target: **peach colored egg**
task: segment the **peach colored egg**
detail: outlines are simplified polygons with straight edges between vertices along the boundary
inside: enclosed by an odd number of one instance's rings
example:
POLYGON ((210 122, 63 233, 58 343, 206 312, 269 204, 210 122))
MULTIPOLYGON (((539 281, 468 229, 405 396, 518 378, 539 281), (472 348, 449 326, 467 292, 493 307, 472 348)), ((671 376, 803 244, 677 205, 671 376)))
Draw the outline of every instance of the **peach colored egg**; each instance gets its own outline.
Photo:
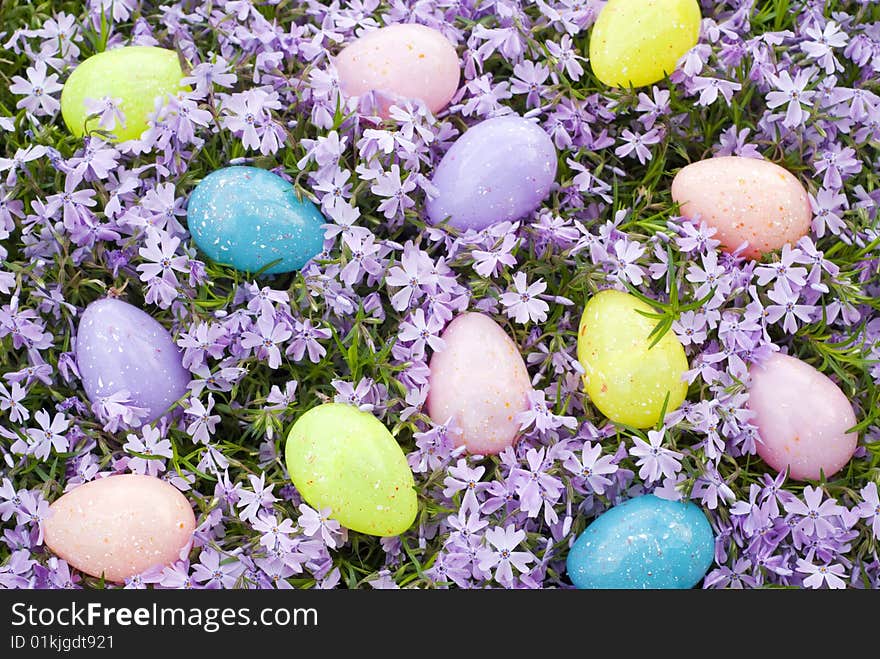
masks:
POLYGON ((56 554, 81 571, 96 577, 104 576, 107 581, 119 582, 154 567, 167 565, 177 560, 182 549, 190 543, 195 526, 195 517, 187 500, 175 487, 156 477, 132 474, 110 476, 81 485, 66 493, 51 505, 50 515, 43 523, 45 543, 56 554))
POLYGON ((421 99, 435 115, 448 104, 458 88, 460 72, 459 58, 452 43, 440 31, 415 23, 392 25, 366 33, 342 50, 334 61, 343 93, 350 96, 359 96, 372 91, 378 92, 388 101, 384 111, 397 99, 421 99))
POLYGON ((496 454, 514 443, 519 433, 519 423, 514 419, 518 413, 528 409, 528 393, 531 389, 528 371, 516 345, 499 325, 488 316, 478 313, 465 313, 455 318, 441 335, 446 347, 432 356, 430 363, 430 385, 427 403, 429 415, 434 422, 442 424, 452 419, 457 429, 453 430, 456 445, 465 445, 470 453, 496 454))
POLYGON ((698 218, 718 230, 714 237, 720 240, 725 251, 732 252, 748 241, 748 246, 742 253, 749 258, 757 258, 763 254, 780 248, 787 243, 793 243, 809 233, 812 215, 808 195, 802 183, 787 170, 769 161, 759 159, 731 156, 706 159, 686 166, 675 176, 671 189, 673 199, 680 204, 680 211, 683 216, 693 219, 698 218))
POLYGON ((851 458, 857 446, 857 434, 845 432, 856 424, 856 418, 849 400, 837 385, 826 376, 808 364, 796 358, 776 353, 750 369, 749 408, 755 413, 751 421, 758 429, 762 442, 758 443, 757 452, 765 462, 778 472, 789 468, 791 477, 798 480, 820 479, 820 470, 828 478, 845 466, 851 458))

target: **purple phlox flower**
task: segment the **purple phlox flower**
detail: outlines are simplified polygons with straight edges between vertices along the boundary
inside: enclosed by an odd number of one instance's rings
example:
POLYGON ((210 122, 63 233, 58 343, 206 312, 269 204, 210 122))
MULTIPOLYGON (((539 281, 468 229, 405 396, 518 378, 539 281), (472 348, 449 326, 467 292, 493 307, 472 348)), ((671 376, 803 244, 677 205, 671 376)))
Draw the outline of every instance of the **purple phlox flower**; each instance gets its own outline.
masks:
POLYGON ((537 107, 541 102, 542 98, 547 95, 545 83, 550 74, 549 69, 542 64, 537 64, 529 60, 523 60, 515 65, 510 89, 513 94, 526 94, 526 106, 530 108, 537 107))
POLYGON ((63 453, 69 450, 69 442, 65 434, 70 426, 70 422, 64 414, 58 412, 53 418, 46 410, 38 410, 34 418, 40 428, 27 428, 26 433, 27 441, 18 439, 9 447, 13 453, 32 455, 40 460, 46 460, 53 450, 57 453, 63 453))
POLYGON ((527 284, 526 274, 518 271, 513 278, 514 289, 504 293, 499 298, 501 303, 505 308, 505 312, 509 318, 513 318, 517 323, 524 324, 531 322, 545 322, 549 305, 538 297, 546 290, 547 285, 541 278, 531 284, 527 284))
POLYGON ((729 504, 735 500, 735 494, 713 465, 707 464, 703 472, 695 481, 691 496, 693 498, 699 497, 701 501, 708 509, 713 510, 717 509, 720 501, 729 504))
POLYGON ((571 429, 577 428, 578 423, 575 417, 570 416, 556 415, 547 403, 544 390, 531 390, 527 393, 529 408, 516 414, 514 420, 520 424, 520 429, 524 431, 534 425, 535 429, 542 434, 563 427, 571 429))
POLYGON ((254 283, 244 285, 244 289, 248 295, 252 296, 248 302, 247 309, 257 315, 267 314, 271 315, 276 313, 276 307, 283 309, 288 309, 290 300, 287 292, 273 289, 267 286, 260 288, 254 283))
POLYGON ((0 382, 0 410, 4 411, 8 410, 10 420, 14 423, 24 423, 30 418, 30 411, 21 403, 27 395, 27 390, 17 382, 13 382, 8 390, 2 382, 0 382))
POLYGON ((821 188, 816 195, 809 195, 814 217, 812 224, 812 228, 818 239, 824 237, 827 230, 837 236, 846 228, 846 224, 842 217, 843 213, 848 209, 849 204, 846 196, 838 191, 821 188))
POLYGON ((805 110, 804 105, 808 108, 812 106, 816 92, 806 90, 807 85, 816 71, 812 68, 798 70, 793 80, 788 71, 783 69, 777 76, 771 76, 771 81, 776 90, 768 93, 766 97, 767 105, 771 110, 787 104, 787 109, 783 119, 783 125, 789 128, 796 128, 802 125, 809 116, 809 110, 805 110))
POLYGON ((209 393, 206 406, 198 397, 192 397, 189 401, 189 405, 185 410, 185 414, 193 419, 187 427, 186 431, 192 438, 194 442, 208 444, 217 424, 222 419, 219 415, 211 414, 214 406, 214 400, 213 395, 209 393))
POLYGON ((757 286, 765 286, 771 282, 776 281, 788 291, 801 290, 806 284, 807 269, 794 264, 801 262, 802 252, 797 248, 793 248, 789 242, 783 246, 780 261, 756 267, 754 273, 757 277, 757 286))
POLYGON ((307 537, 319 535, 324 544, 331 549, 341 547, 347 540, 347 530, 341 526, 339 522, 330 518, 332 511, 328 508, 323 509, 319 512, 305 504, 300 504, 299 509, 301 514, 298 523, 307 537))
POLYGON ((747 128, 739 129, 735 126, 731 126, 720 134, 720 146, 716 152, 718 156, 726 156, 735 155, 743 157, 756 158, 763 158, 756 146, 747 142, 751 129, 747 128))
POLYGON ((312 174, 313 181, 312 190, 321 197, 322 209, 326 212, 339 206, 349 206, 348 200, 351 196, 352 184, 349 182, 351 171, 330 165, 312 174))
MULTIPOLYGON (((98 119, 97 128, 112 133, 117 125, 123 128, 126 126, 124 113, 121 108, 122 99, 106 96, 99 98, 85 97, 84 102, 88 116, 93 116, 98 119)), ((89 128, 94 128, 94 124, 89 123, 89 128)))
POLYGON ((819 159, 814 162, 815 169, 817 174, 824 174, 822 183, 823 187, 832 190, 840 190, 843 185, 843 179, 859 173, 863 166, 862 161, 856 158, 856 152, 853 148, 834 143, 830 145, 826 150, 822 151, 819 159))
POLYGON ((212 62, 202 62, 193 67, 189 75, 180 80, 182 85, 195 85, 194 96, 203 97, 213 92, 215 85, 224 88, 231 88, 237 80, 237 75, 230 70, 230 66, 224 58, 217 55, 212 62))
POLYGON ((252 490, 248 490, 243 488, 239 491, 239 499, 236 504, 240 510, 238 514, 241 519, 252 523, 258 518, 258 514, 265 508, 270 508, 278 499, 272 493, 275 484, 265 485, 265 473, 261 472, 259 477, 249 474, 248 479, 251 485, 252 490))
POLYGON ((340 279, 349 286, 359 283, 365 274, 374 277, 380 275, 384 269, 384 265, 381 260, 382 245, 375 242, 375 236, 367 230, 354 231, 343 234, 343 242, 349 249, 351 253, 351 258, 340 273, 340 279))
POLYGON ((18 525, 28 524, 33 529, 37 529, 37 536, 35 540, 35 545, 41 545, 43 541, 43 532, 42 523, 50 514, 50 507, 49 502, 44 499, 41 493, 27 490, 19 490, 18 495, 21 502, 16 511, 16 517, 18 525))
POLYGON ((480 480, 485 472, 485 466, 469 467, 465 459, 459 459, 455 466, 450 466, 443 482, 444 486, 443 496, 450 498, 457 492, 464 491, 461 507, 462 511, 478 510, 479 506, 479 496, 488 488, 489 484, 480 480))
POLYGON ((223 94, 221 126, 240 138, 244 147, 253 150, 258 150, 264 155, 275 153, 280 147, 286 136, 285 128, 273 120, 271 110, 282 110, 278 92, 267 90, 263 88, 254 88, 241 92, 237 92, 230 95, 223 94))
POLYGON ((830 519, 840 516, 845 509, 833 499, 826 499, 823 490, 818 487, 813 487, 808 485, 804 489, 803 495, 804 499, 793 497, 784 503, 784 507, 787 513, 798 516, 795 530, 809 536, 814 535, 820 538, 825 538, 834 533, 836 526, 830 519))
POLYGON ((798 304, 801 295, 790 290, 787 285, 777 285, 766 295, 777 304, 768 305, 765 309, 765 316, 768 323, 774 324, 784 317, 783 322, 783 329, 790 334, 796 333, 798 328, 798 320, 804 323, 812 323, 812 314, 815 309, 815 305, 798 304))
POLYGON ((465 86, 468 98, 461 107, 461 113, 467 117, 471 116, 488 117, 494 116, 502 111, 505 107, 502 102, 512 97, 509 87, 509 82, 505 81, 493 84, 494 80, 492 74, 487 73, 471 80, 465 86))
POLYGON ((39 60, 26 70, 27 79, 17 75, 12 77, 12 83, 9 87, 10 93, 26 96, 15 104, 17 109, 23 108, 37 116, 52 115, 60 109, 60 102, 51 95, 61 90, 63 86, 58 81, 58 77, 55 73, 47 75, 47 66, 45 61, 39 60))
POLYGON ((404 247, 399 266, 394 266, 389 269, 385 281, 388 286, 401 288, 391 298, 392 307, 398 311, 403 311, 412 305, 423 293, 422 286, 432 282, 433 263, 426 253, 410 242, 407 242, 404 247))
POLYGON ((860 495, 863 499, 858 505, 856 510, 861 518, 867 520, 870 525, 874 538, 880 540, 880 497, 878 497, 878 488, 875 482, 870 482, 860 490, 860 495))
POLYGON ((141 421, 147 418, 149 414, 148 410, 131 404, 131 396, 129 391, 121 390, 107 396, 100 397, 97 401, 93 402, 90 408, 98 420, 104 424, 103 429, 107 432, 115 432, 120 427, 137 427, 141 425, 141 421))
POLYGON ((463 450, 461 447, 456 448, 453 439, 456 428, 452 420, 448 420, 444 425, 437 425, 424 432, 413 433, 417 449, 407 455, 408 464, 415 473, 424 473, 436 470, 446 465, 453 456, 463 450))
POLYGON ((177 280, 174 271, 187 272, 186 257, 175 254, 180 243, 180 239, 160 230, 148 229, 145 241, 145 247, 139 248, 139 255, 149 262, 136 266, 140 274, 140 279, 145 282, 151 279, 160 277, 173 286, 177 286, 177 280))
MULTIPOLYGON (((47 147, 40 145, 29 145, 26 147, 17 149, 12 158, 0 157, 0 172, 7 171, 9 172, 6 179, 6 185, 12 187, 18 182, 18 171, 25 171, 25 164, 43 157, 47 154, 47 147)), ((10 225, 6 230, 11 231, 14 225, 10 218, 6 224, 10 225)), ((9 212, 13 207, 9 205, 9 202, 4 202, 6 211, 9 212)))
POLYGON ((724 266, 718 262, 718 252, 710 251, 701 256, 702 267, 698 265, 689 265, 686 277, 687 281, 698 285, 694 293, 695 298, 701 299, 708 295, 714 288, 715 292, 713 300, 723 300, 730 292, 732 288, 731 281, 724 266))
POLYGON ((260 544, 268 549, 272 549, 295 531, 295 526, 292 520, 285 517, 279 523, 278 516, 270 512, 261 512, 253 523, 253 528, 261 534, 260 544))
POLYGON ((681 469, 680 459, 684 456, 680 453, 662 446, 666 434, 664 430, 650 430, 648 434, 648 442, 638 437, 633 437, 634 443, 633 447, 629 449, 629 454, 637 459, 636 465, 640 467, 639 477, 650 484, 659 479, 661 475, 668 477, 674 477, 681 469))
POLYGON ((225 558, 217 551, 209 546, 201 550, 198 563, 193 566, 192 579, 206 589, 233 588, 237 582, 245 567, 237 557, 229 555, 225 558))
POLYGON ((306 150, 306 155, 296 164, 300 169, 304 169, 309 161, 314 161, 321 169, 331 166, 338 167, 338 161, 347 148, 348 136, 340 136, 338 132, 334 130, 314 140, 306 139, 302 140, 302 145, 306 150))
POLYGON ((400 167, 396 164, 392 164, 390 170, 379 176, 371 186, 370 190, 375 194, 386 199, 379 205, 378 210, 383 213, 386 218, 392 219, 403 215, 406 210, 415 206, 415 201, 408 196, 417 186, 414 176, 408 176, 401 182, 400 167))
POLYGON ((362 411, 372 413, 378 401, 374 391, 375 382, 370 378, 365 377, 360 379, 356 386, 350 382, 338 379, 332 380, 331 384, 337 392, 334 398, 334 402, 349 404, 357 407, 362 411))
POLYGON ((242 346, 247 349, 255 349, 260 359, 267 359, 270 369, 277 369, 281 364, 281 354, 279 346, 290 338, 294 333, 285 321, 278 321, 272 314, 264 314, 260 315, 250 330, 244 332, 242 336, 242 346))
POLYGON ((270 392, 266 399, 267 409, 279 411, 283 411, 295 401, 295 394, 298 384, 297 380, 291 380, 285 383, 285 387, 283 392, 277 385, 272 385, 270 392))
POLYGON ((514 525, 510 523, 506 528, 494 527, 486 531, 485 536, 489 546, 480 549, 478 553, 479 569, 486 571, 494 569, 494 578, 502 585, 506 587, 512 586, 514 576, 513 567, 520 573, 526 572, 530 563, 534 562, 535 558, 530 551, 515 551, 526 536, 525 531, 516 529, 514 525))
POLYGON ((401 322, 398 339, 404 342, 412 342, 410 347, 414 359, 420 359, 424 357, 426 345, 436 352, 444 350, 445 342, 438 336, 443 327, 443 323, 438 319, 432 316, 426 319, 422 309, 416 309, 410 317, 411 320, 401 322))
POLYGON ((318 341, 325 340, 332 336, 331 330, 322 328, 313 324, 311 320, 307 319, 300 321, 294 318, 292 339, 286 351, 286 355, 290 357, 295 362, 301 361, 306 352, 311 363, 319 363, 326 354, 326 350, 318 341))
POLYGON ((681 342, 683 346, 694 345, 702 345, 706 340, 708 331, 706 314, 695 311, 686 311, 681 313, 677 319, 673 322, 672 329, 681 342))
POLYGON ((229 343, 229 339, 226 329, 220 323, 210 323, 200 322, 188 332, 182 332, 177 341, 177 345, 184 349, 183 364, 187 369, 203 365, 207 357, 218 359, 222 358, 224 350, 229 343))
POLYGON ((447 546, 456 545, 460 547, 477 548, 480 544, 482 537, 479 532, 488 525, 488 521, 481 519, 477 507, 465 507, 464 504, 457 514, 448 516, 447 521, 452 530, 447 542, 447 546))
POLYGON ((583 66, 579 63, 587 60, 584 57, 580 56, 574 47, 571 36, 566 34, 561 37, 559 44, 553 41, 545 41, 545 45, 558 71, 564 71, 569 78, 574 82, 578 81, 584 72, 583 66))
POLYGON ((144 456, 135 455, 128 460, 128 468, 135 473, 155 476, 166 469, 164 460, 156 458, 171 458, 173 454, 170 440, 162 439, 159 429, 146 424, 142 429, 140 437, 134 434, 127 434, 127 443, 122 447, 126 452, 140 454, 144 456))
POLYGON ((514 483, 520 502, 520 508, 530 517, 537 517, 543 505, 545 520, 549 523, 555 523, 555 512, 552 507, 558 500, 564 488, 562 481, 546 472, 553 466, 553 461, 545 459, 547 449, 543 447, 539 449, 530 448, 525 456, 529 469, 515 468, 511 474, 511 479, 514 483))
POLYGON ((619 157, 636 157, 639 161, 639 163, 643 165, 653 157, 651 151, 648 147, 658 143, 663 139, 663 131, 655 127, 642 134, 637 134, 628 129, 623 130, 621 136, 623 144, 615 149, 615 154, 619 157))
POLYGON ((843 71, 843 67, 834 55, 833 48, 844 48, 850 39, 834 21, 828 21, 822 30, 817 23, 807 28, 803 31, 809 39, 801 43, 801 50, 806 54, 808 59, 816 60, 819 65, 828 76, 836 72, 843 71))
POLYGON ((814 589, 819 589, 825 586, 830 589, 846 589, 846 583, 845 579, 847 575, 844 567, 838 563, 824 563, 819 565, 813 564, 813 558, 811 555, 807 560, 803 559, 798 559, 797 564, 797 571, 802 574, 809 575, 803 581, 804 586, 814 589))
POLYGON ((645 249, 640 243, 623 238, 615 241, 613 249, 614 255, 609 254, 612 266, 614 276, 622 283, 631 283, 637 286, 642 283, 644 276, 644 269, 635 262, 644 255, 645 249))
POLYGON ((652 88, 650 97, 645 93, 641 91, 638 95, 639 102, 635 110, 640 113, 639 120, 642 124, 645 130, 651 130, 659 118, 669 113, 670 109, 670 91, 661 89, 655 85, 652 88))
POLYGON ((515 234, 510 233, 504 235, 501 241, 496 241, 490 250, 474 250, 472 254, 474 261, 474 270, 481 276, 487 278, 494 278, 505 266, 510 267, 516 265, 516 259, 511 253, 521 243, 515 234))
POLYGON ((754 588, 757 582, 754 576, 749 573, 752 568, 752 562, 746 558, 738 558, 732 567, 723 566, 710 572, 703 581, 703 588, 743 589, 745 587, 754 588))
POLYGON ((572 452, 563 464, 566 469, 582 479, 592 492, 601 495, 605 493, 607 487, 612 484, 612 480, 606 476, 616 473, 619 468, 613 455, 602 455, 602 444, 585 441, 579 459, 576 453, 572 452))
POLYGON ((689 92, 700 94, 697 104, 701 106, 709 106, 715 103, 719 96, 723 97, 728 106, 731 104, 733 93, 740 90, 742 87, 740 83, 711 77, 702 77, 698 76, 693 79, 689 86, 689 92))

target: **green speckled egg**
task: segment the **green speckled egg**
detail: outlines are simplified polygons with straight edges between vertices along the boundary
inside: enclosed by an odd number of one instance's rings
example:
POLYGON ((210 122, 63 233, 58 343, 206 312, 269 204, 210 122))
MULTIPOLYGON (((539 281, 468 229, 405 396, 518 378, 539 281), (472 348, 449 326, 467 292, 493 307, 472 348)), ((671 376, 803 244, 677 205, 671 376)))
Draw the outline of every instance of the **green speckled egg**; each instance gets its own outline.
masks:
POLYGON ((82 136, 86 130, 98 129, 98 120, 93 117, 85 127, 86 117, 90 115, 86 105, 86 99, 100 100, 104 98, 121 99, 120 108, 124 114, 125 126, 116 125, 112 130, 118 141, 137 139, 148 126, 148 116, 153 111, 156 97, 168 94, 175 94, 178 90, 187 88, 179 83, 183 75, 176 51, 155 47, 131 46, 105 51, 88 58, 74 69, 63 87, 61 99, 62 114, 68 128, 75 136, 82 136))
POLYGON ((664 75, 673 73, 678 59, 698 43, 701 15, 698 0, 609 0, 600 13, 592 30, 589 53, 592 70, 598 79, 609 86, 637 87, 650 85, 663 79, 664 75))
POLYGON ((659 420, 667 393, 669 397, 666 413, 676 410, 687 396, 687 384, 682 379, 689 365, 682 345, 672 331, 667 332, 659 342, 652 347, 650 335, 657 321, 638 312, 656 313, 648 304, 629 294, 613 290, 605 290, 592 297, 586 306, 579 325, 578 358, 585 370, 584 379, 585 389, 594 405, 611 420, 640 428, 650 427, 659 420))
POLYGON ((286 463, 292 481, 306 502, 319 511, 330 508, 330 516, 348 529, 376 536, 394 536, 405 532, 414 522, 418 510, 413 476, 401 447, 383 424, 372 415, 348 404, 328 403, 311 409, 297 420, 289 433, 286 446, 286 463))

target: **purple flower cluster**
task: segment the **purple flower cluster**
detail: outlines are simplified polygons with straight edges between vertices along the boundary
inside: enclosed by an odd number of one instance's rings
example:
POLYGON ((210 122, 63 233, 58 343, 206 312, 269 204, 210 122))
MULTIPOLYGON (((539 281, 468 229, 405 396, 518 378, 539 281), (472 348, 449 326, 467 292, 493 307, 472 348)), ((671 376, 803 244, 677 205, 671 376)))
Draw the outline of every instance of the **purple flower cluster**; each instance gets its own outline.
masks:
MULTIPOLYGON (((641 90, 611 90, 592 78, 585 43, 602 3, 597 0, 362 0, 285 3, 250 0, 162 3, 92 0, 46 14, 35 8, 29 21, 0 34, 12 83, 0 96, 0 418, 0 563, 0 586, 12 588, 75 588, 96 585, 44 548, 41 527, 51 501, 76 485, 119 472, 157 475, 182 490, 196 510, 198 525, 189 559, 128 579, 128 588, 568 587, 564 561, 572 541, 598 513, 641 493, 697 501, 709 515, 716 535, 715 561, 704 587, 880 587, 880 473, 880 233, 877 214, 880 123, 880 17, 872 0, 837 2, 792 0, 788 15, 770 15, 751 0, 704 1, 701 38, 666 82, 641 90), (420 513, 412 529, 400 537, 353 541, 329 512, 308 507, 290 483, 283 462, 285 431, 302 412, 330 399, 352 404, 379 417, 404 446, 419 489, 420 513), (590 294, 608 287, 638 289, 667 311, 690 360, 688 401, 655 430, 633 431, 606 421, 583 393, 575 345, 579 314, 590 294), (298 274, 252 279, 204 259, 186 228, 186 197, 201 178, 220 166, 246 162, 277 171, 318 202, 326 219, 324 251, 298 274), (465 233, 426 224, 424 206, 435 164, 468 125, 509 112, 528 114, 551 136, 559 155, 559 172, 550 199, 528 217, 465 233), (444 348, 441 332, 456 313, 481 310, 505 325, 525 357, 533 385, 519 443, 495 457, 467 456, 425 412, 430 355, 444 348), (748 407, 748 366, 779 349, 801 356, 837 381, 851 399, 859 421, 860 447, 850 466, 827 482, 796 483, 770 471, 755 454, 760 437, 748 407), (810 235, 759 262, 719 251, 713 228, 678 217, 667 188, 677 167, 714 154, 766 158, 786 165, 808 188, 814 216, 810 235), (149 426, 124 393, 88 405, 73 356, 78 315, 86 304, 103 295, 120 296, 145 309, 172 331, 193 379, 183 405, 149 426), (116 144, 94 135, 74 140, 60 118, 59 91, 70 72, 96 45, 157 45, 178 50, 185 62, 187 91, 158 101, 141 139, 116 144), (332 62, 341 45, 378 26, 411 21, 437 28, 456 45, 462 61, 462 84, 451 105, 436 117, 418 101, 400 102, 381 120, 378 97, 344 98, 332 62)), ((105 98, 90 107, 104 131, 126 122, 116 99, 105 98)))

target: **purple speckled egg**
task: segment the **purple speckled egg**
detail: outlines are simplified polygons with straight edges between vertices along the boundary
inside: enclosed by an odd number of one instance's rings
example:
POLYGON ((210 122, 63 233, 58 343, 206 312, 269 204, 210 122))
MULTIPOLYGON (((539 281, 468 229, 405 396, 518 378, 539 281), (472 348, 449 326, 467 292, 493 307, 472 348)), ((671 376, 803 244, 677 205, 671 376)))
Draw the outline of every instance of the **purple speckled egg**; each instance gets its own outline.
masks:
POLYGON ((182 365, 182 355, 168 331, 158 322, 142 310, 118 299, 105 298, 89 304, 80 318, 76 343, 76 360, 86 394, 93 403, 105 397, 126 391, 130 404, 147 410, 146 422, 150 422, 161 416, 170 406, 184 394, 191 379, 190 374, 182 365))
POLYGON ((536 210, 549 194, 557 172, 557 155, 551 139, 540 126, 517 115, 509 115, 484 121, 468 129, 450 148, 436 168, 432 181, 439 193, 426 204, 429 220, 436 225, 448 217, 450 226, 463 230, 470 229, 479 230, 503 221, 514 221, 536 210))

